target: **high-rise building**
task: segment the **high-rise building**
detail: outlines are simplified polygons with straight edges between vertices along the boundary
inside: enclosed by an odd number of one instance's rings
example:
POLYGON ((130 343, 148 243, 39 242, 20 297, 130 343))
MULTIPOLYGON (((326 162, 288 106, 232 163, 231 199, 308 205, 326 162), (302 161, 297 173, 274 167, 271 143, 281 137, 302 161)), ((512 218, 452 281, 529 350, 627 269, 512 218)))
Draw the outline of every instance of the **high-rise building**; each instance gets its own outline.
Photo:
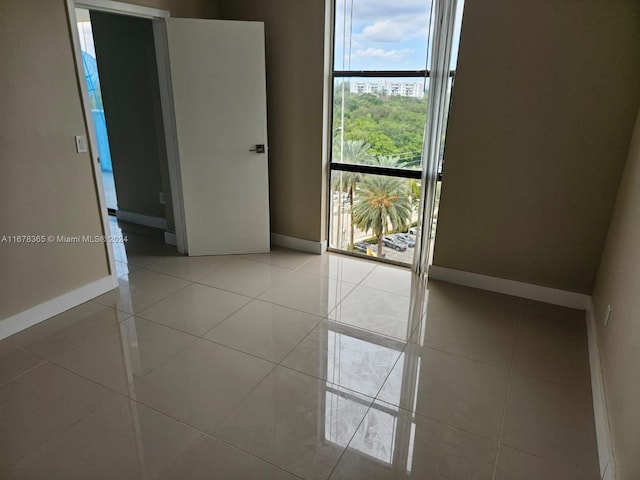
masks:
POLYGON ((418 98, 423 98, 425 93, 423 83, 419 82, 407 82, 399 81, 380 80, 376 81, 368 81, 350 82, 350 93, 385 95, 395 95, 418 98))

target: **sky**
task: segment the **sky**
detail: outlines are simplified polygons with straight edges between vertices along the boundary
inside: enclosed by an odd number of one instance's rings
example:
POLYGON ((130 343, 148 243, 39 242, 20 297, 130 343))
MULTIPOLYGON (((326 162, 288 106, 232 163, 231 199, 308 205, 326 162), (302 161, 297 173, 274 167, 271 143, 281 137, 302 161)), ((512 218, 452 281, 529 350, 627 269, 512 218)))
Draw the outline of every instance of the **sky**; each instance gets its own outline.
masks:
MULTIPOLYGON (((431 0, 336 0, 335 51, 335 69, 342 70, 425 70, 431 6, 431 0), (344 23, 346 6, 346 23, 344 23), (347 55, 343 56, 345 50, 347 55)), ((79 21, 78 26, 82 50, 95 57, 90 21, 79 21)), ((458 0, 457 19, 457 27, 454 36, 452 60, 456 59, 463 0, 458 0)), ((83 19, 88 17, 88 11, 83 11, 83 19)))
MULTIPOLYGON (((335 68, 339 70, 425 70, 431 6, 431 0, 336 0, 335 49, 335 68)), ((453 57, 457 57, 457 48, 463 1, 459 0, 457 12, 457 28, 454 34, 453 57)))

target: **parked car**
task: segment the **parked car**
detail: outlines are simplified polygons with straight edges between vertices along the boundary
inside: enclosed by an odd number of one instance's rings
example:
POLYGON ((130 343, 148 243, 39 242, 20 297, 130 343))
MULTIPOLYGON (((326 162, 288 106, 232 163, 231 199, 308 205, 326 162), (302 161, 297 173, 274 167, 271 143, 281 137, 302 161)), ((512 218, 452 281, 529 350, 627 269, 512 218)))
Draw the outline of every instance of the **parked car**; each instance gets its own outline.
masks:
POLYGON ((391 235, 391 236, 400 241, 405 243, 408 247, 412 248, 415 247, 415 240, 405 233, 396 233, 391 235))
POLYGON ((407 247, 407 244, 397 239, 392 236, 383 236, 382 241, 383 245, 401 252, 406 251, 407 247))
POLYGON ((378 250, 377 245, 362 241, 358 242, 354 245, 354 249, 359 252, 369 255, 378 256, 382 258, 385 257, 385 254, 378 255, 378 250))
MULTIPOLYGON (((432 221, 432 226, 430 232, 430 238, 432 238, 435 234, 437 224, 437 220, 435 217, 432 221)), ((409 228, 408 233, 412 235, 417 235, 418 231, 419 231, 419 227, 415 226, 409 228)))

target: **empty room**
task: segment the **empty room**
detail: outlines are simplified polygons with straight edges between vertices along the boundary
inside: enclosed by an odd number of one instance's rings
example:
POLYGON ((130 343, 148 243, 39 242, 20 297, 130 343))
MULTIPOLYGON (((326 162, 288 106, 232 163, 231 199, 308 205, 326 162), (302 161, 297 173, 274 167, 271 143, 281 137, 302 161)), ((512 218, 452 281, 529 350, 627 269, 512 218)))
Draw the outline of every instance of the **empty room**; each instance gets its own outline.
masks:
POLYGON ((624 0, 205 0, 0 0, 0 479, 248 479, 635 480, 640 478, 640 388, 637 371, 640 355, 640 3, 624 0))

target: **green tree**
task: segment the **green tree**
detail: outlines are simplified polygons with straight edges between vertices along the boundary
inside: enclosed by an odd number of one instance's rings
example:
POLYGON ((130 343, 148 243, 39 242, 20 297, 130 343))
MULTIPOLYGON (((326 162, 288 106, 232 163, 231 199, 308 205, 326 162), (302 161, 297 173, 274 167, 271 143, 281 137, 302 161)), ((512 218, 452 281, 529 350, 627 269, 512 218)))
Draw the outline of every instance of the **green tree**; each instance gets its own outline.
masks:
POLYGON ((410 204, 413 211, 417 211, 419 207, 420 200, 421 186, 421 181, 414 179, 409 179, 408 182, 408 188, 410 195, 410 204))
POLYGON ((427 106, 427 94, 423 98, 405 97, 397 95, 363 94, 350 92, 348 83, 344 84, 344 110, 343 106, 343 85, 339 84, 334 93, 334 128, 342 127, 345 140, 358 140, 370 144, 369 154, 398 157, 398 166, 408 168, 416 168, 420 166, 427 106))
MULTIPOLYGON (((342 147, 342 155, 340 155, 340 148, 341 146, 339 142, 334 142, 334 159, 342 158, 345 163, 360 164, 369 164, 375 161, 374 157, 369 152, 370 145, 362 141, 347 140, 342 147)), ((350 222, 349 245, 353 245, 354 242, 355 230, 353 214, 354 196, 357 184, 362 178, 361 174, 356 172, 341 172, 335 176, 333 189, 339 191, 339 202, 341 202, 342 192, 346 190, 348 197, 350 217, 350 222)))
MULTIPOLYGON (((389 230, 389 226, 396 230, 410 222, 412 209, 409 197, 409 191, 406 179, 394 177, 375 175, 365 175, 360 182, 352 212, 354 224, 364 231, 372 230, 373 235, 377 238, 378 252, 382 253, 382 238, 389 230)), ((375 159, 371 164, 386 167, 397 167, 398 159, 394 157, 386 157, 382 156, 375 159)))

